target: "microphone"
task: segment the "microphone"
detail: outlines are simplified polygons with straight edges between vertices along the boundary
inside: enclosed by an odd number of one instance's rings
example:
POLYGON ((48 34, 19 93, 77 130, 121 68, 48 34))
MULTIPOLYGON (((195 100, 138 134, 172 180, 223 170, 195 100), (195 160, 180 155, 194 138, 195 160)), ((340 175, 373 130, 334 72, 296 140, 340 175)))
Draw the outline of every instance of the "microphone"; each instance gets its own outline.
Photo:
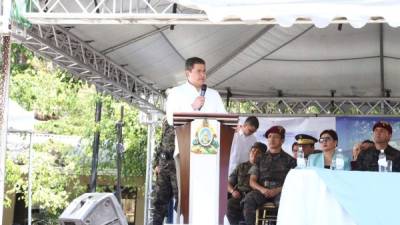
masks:
MULTIPOLYGON (((200 96, 204 97, 207 89, 207 85, 205 84, 204 83, 201 87, 201 89, 200 96)), ((202 106, 197 110, 200 111, 202 107, 202 106)))
POLYGON ((204 83, 201 87, 201 91, 200 96, 203 96, 204 98, 207 89, 207 85, 205 84, 204 83))

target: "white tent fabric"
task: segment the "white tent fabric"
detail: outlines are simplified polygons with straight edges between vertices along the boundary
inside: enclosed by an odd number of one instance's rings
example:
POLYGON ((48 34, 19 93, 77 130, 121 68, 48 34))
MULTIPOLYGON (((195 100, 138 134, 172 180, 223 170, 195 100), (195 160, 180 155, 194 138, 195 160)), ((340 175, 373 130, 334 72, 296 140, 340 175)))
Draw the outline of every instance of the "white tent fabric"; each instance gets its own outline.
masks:
MULTIPOLYGON (((382 95, 381 80, 383 74, 385 89, 391 89, 391 97, 400 97, 400 63, 400 44, 400 29, 391 27, 386 24, 368 24, 358 30, 344 23, 340 28, 337 24, 331 24, 326 28, 320 29, 308 24, 297 24, 287 28, 275 25, 176 25, 174 30, 168 29, 141 40, 133 42, 106 55, 119 64, 126 64, 126 69, 140 75, 142 79, 154 85, 156 89, 164 90, 185 81, 184 70, 184 59, 194 56, 203 57, 207 63, 208 85, 222 92, 229 88, 237 95, 276 97, 281 90, 284 96, 327 96, 331 96, 330 90, 336 90, 336 97, 378 97, 382 95), (382 36, 382 50, 380 46, 382 36), (381 71, 381 58, 383 63, 381 71)), ((107 49, 156 29, 153 25, 77 25, 70 31, 84 40, 92 40, 91 45, 100 51, 107 49)))
POLYGON ((27 111, 19 105, 14 101, 10 99, 9 100, 9 107, 8 112, 9 110, 8 119, 8 130, 10 131, 27 132, 31 132, 34 130, 34 126, 36 122, 34 118, 34 113, 32 112, 27 111))
POLYGON ((370 18, 375 17, 383 17, 389 25, 395 27, 400 26, 400 17, 397 15, 400 10, 400 2, 396 0, 329 0, 312 0, 226 0, 173 0, 177 3, 186 7, 197 9, 205 11, 211 21, 218 22, 234 17, 238 17, 242 20, 251 23, 255 23, 259 20, 264 19, 275 19, 278 24, 284 27, 291 27, 298 18, 306 18, 311 19, 315 26, 320 28, 327 27, 334 18, 341 17, 346 17, 350 24, 355 28, 359 28, 367 24, 370 18))

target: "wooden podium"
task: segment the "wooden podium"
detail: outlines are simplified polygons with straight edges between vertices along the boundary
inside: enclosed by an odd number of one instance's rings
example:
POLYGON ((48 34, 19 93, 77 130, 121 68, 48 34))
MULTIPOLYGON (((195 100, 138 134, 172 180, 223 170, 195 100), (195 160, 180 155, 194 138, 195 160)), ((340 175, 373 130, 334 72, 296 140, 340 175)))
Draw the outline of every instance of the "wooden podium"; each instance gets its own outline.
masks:
POLYGON ((211 224, 223 224, 224 218, 227 207, 227 193, 228 171, 231 146, 234 134, 238 121, 238 116, 229 114, 189 113, 174 113, 174 123, 178 144, 180 164, 180 168, 179 172, 180 176, 180 194, 181 212, 184 224, 195 223, 193 218, 199 218, 195 221, 205 223, 210 221, 201 219, 206 218, 214 222, 211 224), (204 182, 198 181, 199 174, 208 176, 202 180, 210 183, 210 187, 200 189, 195 187, 201 186, 204 182), (208 203, 209 207, 200 207, 198 202, 205 201, 203 197, 198 197, 202 195, 207 198, 211 198, 208 203), (207 166, 210 161, 211 169, 207 166), (196 194, 190 192, 194 190, 196 194), (204 191, 208 193, 199 193, 204 191), (207 218, 208 216, 214 218, 207 218))

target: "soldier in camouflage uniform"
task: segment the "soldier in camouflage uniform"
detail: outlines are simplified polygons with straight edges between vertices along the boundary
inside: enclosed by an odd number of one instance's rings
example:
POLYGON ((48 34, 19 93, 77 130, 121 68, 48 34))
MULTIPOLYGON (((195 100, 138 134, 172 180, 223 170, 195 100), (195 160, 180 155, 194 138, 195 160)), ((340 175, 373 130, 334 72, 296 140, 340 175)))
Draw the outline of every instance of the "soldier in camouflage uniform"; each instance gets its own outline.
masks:
POLYGON ((230 225, 236 225, 240 223, 238 222, 243 221, 242 207, 241 203, 247 193, 251 191, 249 183, 250 175, 248 174, 249 170, 256 160, 260 155, 265 153, 267 149, 266 145, 260 142, 253 143, 253 145, 249 154, 249 161, 239 164, 233 171, 229 176, 228 187, 228 192, 231 193, 232 197, 228 199, 227 210, 227 215, 230 225))
POLYGON ((168 204, 173 196, 178 203, 178 190, 177 183, 175 162, 173 156, 175 148, 175 132, 174 127, 168 124, 165 120, 162 127, 162 134, 161 143, 157 147, 155 151, 154 168, 156 172, 157 176, 153 206, 154 206, 153 215, 153 225, 162 225, 168 209, 168 204))
POLYGON ((357 158, 356 162, 353 169, 357 170, 366 171, 378 171, 378 161, 380 150, 383 149, 386 155, 387 160, 392 160, 392 171, 396 172, 400 172, 400 151, 399 151, 388 144, 391 138, 392 134, 392 129, 391 125, 387 122, 383 121, 378 121, 373 127, 373 135, 375 146, 372 147, 365 150, 361 151, 357 158))
POLYGON ((266 131, 265 136, 268 142, 268 151, 257 160, 255 165, 252 166, 249 172, 250 176, 250 185, 254 190, 247 194, 244 200, 244 207, 243 212, 246 224, 251 225, 255 225, 255 219, 256 209, 267 202, 274 202, 276 206, 279 206, 280 194, 286 176, 291 169, 296 167, 296 160, 281 148, 285 137, 285 129, 281 126, 274 126, 266 131))

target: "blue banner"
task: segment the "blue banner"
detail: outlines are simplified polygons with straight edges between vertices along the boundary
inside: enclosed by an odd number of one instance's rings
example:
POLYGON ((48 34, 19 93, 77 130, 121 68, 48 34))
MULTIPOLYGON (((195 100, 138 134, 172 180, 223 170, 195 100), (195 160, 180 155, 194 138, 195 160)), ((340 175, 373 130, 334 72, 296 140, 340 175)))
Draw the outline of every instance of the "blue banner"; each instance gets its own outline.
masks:
POLYGON ((373 141, 373 133, 372 129, 374 124, 378 121, 382 120, 390 123, 393 129, 393 132, 391 140, 389 144, 396 149, 400 149, 400 118, 396 117, 383 117, 385 118, 377 117, 336 117, 336 127, 339 138, 338 146, 343 149, 346 153, 351 155, 351 152, 354 145, 368 139, 373 141))

